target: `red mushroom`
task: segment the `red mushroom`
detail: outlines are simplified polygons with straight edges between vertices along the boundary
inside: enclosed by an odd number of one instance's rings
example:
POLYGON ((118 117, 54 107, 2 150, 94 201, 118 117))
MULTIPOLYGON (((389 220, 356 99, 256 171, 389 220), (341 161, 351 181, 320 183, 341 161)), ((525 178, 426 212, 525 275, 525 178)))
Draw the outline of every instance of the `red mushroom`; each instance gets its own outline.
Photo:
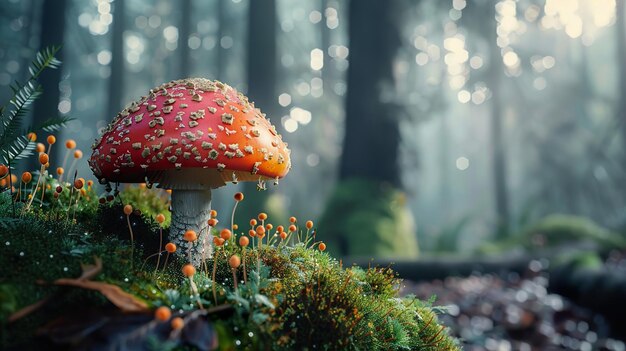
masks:
POLYGON ((89 163, 92 170, 101 183, 157 183, 159 187, 172 190, 172 218, 169 239, 181 248, 187 245, 183 240, 184 233, 190 229, 200 233, 194 248, 194 255, 206 251, 204 257, 211 257, 211 240, 203 240, 211 210, 211 189, 221 187, 228 182, 253 181, 263 183, 268 180, 278 180, 286 175, 290 168, 290 152, 275 128, 255 106, 242 94, 224 83, 200 78, 191 78, 169 82, 149 91, 149 95, 131 104, 117 115, 92 147, 93 151, 89 163), (203 242, 209 242, 207 247, 198 248, 203 242))

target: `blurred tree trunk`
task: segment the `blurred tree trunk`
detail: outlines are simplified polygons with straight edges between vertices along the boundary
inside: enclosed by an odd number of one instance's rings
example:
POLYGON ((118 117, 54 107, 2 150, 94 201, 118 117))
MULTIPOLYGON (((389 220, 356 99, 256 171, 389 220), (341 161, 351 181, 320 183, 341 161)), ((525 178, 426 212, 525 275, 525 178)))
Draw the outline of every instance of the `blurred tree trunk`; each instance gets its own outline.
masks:
POLYGON ((492 162, 497 226, 496 231, 496 237, 501 238, 507 236, 509 221, 509 215, 508 192, 506 181, 507 177, 505 156, 506 152, 502 134, 502 122, 504 111, 502 103, 502 94, 501 81, 504 69, 502 61, 501 50, 497 44, 497 31, 496 33, 497 22, 495 18, 495 5, 489 2, 487 4, 489 11, 489 19, 493 25, 485 27, 490 30, 486 37, 489 41, 489 65, 487 77, 491 94, 491 120, 490 122, 492 162))
POLYGON ((320 225, 330 252, 334 255, 368 257, 373 256, 400 257, 415 257, 419 253, 412 214, 406 207, 406 197, 402 191, 403 186, 400 176, 399 152, 400 146, 400 122, 406 112, 397 88, 397 77, 393 69, 396 56, 402 48, 402 30, 412 2, 401 0, 380 1, 376 0, 361 0, 349 2, 350 63, 347 76, 348 88, 346 102, 345 132, 339 170, 339 183, 329 201, 320 225))
POLYGON ((182 0, 181 9, 181 21, 179 25, 180 30, 179 35, 179 42, 178 49, 180 53, 180 57, 178 77, 175 79, 183 79, 189 77, 191 71, 192 71, 188 41, 191 33, 192 11, 192 0, 182 0))
MULTIPOLYGON (((66 9, 68 4, 68 0, 44 0, 41 14, 40 35, 40 50, 53 45, 58 46, 64 44, 64 34, 66 22, 66 9)), ((56 117, 59 115, 58 105, 60 100, 60 94, 59 85, 62 75, 62 69, 50 69, 44 71, 39 78, 44 91, 41 97, 35 101, 33 113, 33 125, 37 126, 49 118, 56 117)), ((30 158, 29 166, 33 169, 37 169, 39 165, 35 158, 30 158)), ((56 56, 59 60, 63 61, 64 57, 64 48, 62 47, 59 51, 56 56)), ((40 139, 45 136, 40 136, 40 139)))
MULTIPOLYGON (((268 119, 280 129, 280 117, 278 113, 276 93, 276 59, 277 55, 276 42, 276 26, 277 20, 275 0, 255 0, 249 2, 247 63, 248 87, 247 95, 252 102, 265 113, 268 119)), ((278 214, 267 206, 268 193, 257 192, 255 183, 245 182, 242 190, 246 195, 246 203, 242 209, 242 214, 246 220, 261 211, 275 212, 269 215, 278 214)))
POLYGON ((396 103, 396 79, 393 72, 393 62, 397 52, 402 48, 401 33, 403 13, 409 6, 402 0, 383 1, 367 0, 365 1, 351 1, 349 6, 350 62, 348 73, 348 85, 346 109, 345 134, 343 144, 343 152, 340 163, 340 181, 354 177, 363 178, 382 183, 387 183, 397 188, 401 188, 399 164, 399 150, 400 138, 399 121, 403 107, 396 103), (371 25, 377 20, 377 25, 371 25))
POLYGON ((626 68, 624 65, 624 60, 626 60, 626 25, 625 12, 624 14, 626 0, 616 0, 616 32, 617 60, 619 72, 619 105, 617 109, 617 117, 621 124, 623 151, 624 158, 622 162, 622 167, 626 168, 626 98, 624 98, 626 95, 626 68))
POLYGON ((226 21, 225 1, 221 0, 216 1, 216 10, 218 18, 219 24, 217 33, 216 52, 216 79, 224 81, 226 76, 224 72, 225 70, 226 55, 225 50, 221 45, 221 41, 222 37, 226 34, 226 27, 227 19, 226 21))
POLYGON ((125 27, 125 0, 116 0, 113 4, 113 17, 111 39, 111 72, 109 80, 107 112, 106 119, 113 119, 122 108, 122 99, 124 88, 124 49, 123 34, 125 27))

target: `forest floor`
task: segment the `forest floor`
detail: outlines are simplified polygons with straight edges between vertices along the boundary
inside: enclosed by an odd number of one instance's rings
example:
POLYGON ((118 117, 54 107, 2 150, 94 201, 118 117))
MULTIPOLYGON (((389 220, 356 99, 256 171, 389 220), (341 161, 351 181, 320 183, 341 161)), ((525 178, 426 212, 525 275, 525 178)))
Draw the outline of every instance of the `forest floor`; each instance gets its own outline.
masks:
POLYGON ((598 350, 626 350, 625 342, 611 337, 610 325, 604 317, 578 305, 567 299, 548 290, 549 274, 540 261, 533 261, 529 266, 528 272, 522 276, 516 273, 510 273, 506 276, 476 274, 465 278, 452 278, 418 283, 405 280, 402 293, 407 294, 414 294, 419 298, 428 298, 435 294, 437 305, 446 306, 448 314, 442 316, 440 321, 451 329, 451 333, 460 339, 465 349, 473 351, 482 350, 581 350, 585 351, 598 350))

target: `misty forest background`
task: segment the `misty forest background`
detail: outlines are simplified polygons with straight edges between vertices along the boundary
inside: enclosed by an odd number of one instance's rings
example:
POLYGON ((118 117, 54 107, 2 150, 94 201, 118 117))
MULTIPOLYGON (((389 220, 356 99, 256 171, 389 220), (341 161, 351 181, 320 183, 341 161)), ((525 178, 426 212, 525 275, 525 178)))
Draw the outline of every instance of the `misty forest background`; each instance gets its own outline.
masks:
MULTIPOLYGON (((418 240, 421 253, 452 251, 469 252, 488 240, 511 236, 550 213, 581 215, 617 232, 626 229, 626 38, 624 0, 481 0, 359 1, 235 0, 211 1, 119 0, 7 0, 0 8, 0 100, 9 99, 11 82, 26 78, 28 64, 39 48, 61 43, 62 70, 51 70, 41 77, 45 92, 30 115, 32 124, 58 114, 76 117, 59 139, 73 138, 88 157, 92 141, 122 107, 163 82, 190 76, 222 80, 247 94, 268 115, 290 145, 294 168, 278 187, 265 192, 266 205, 303 218, 323 219, 319 228, 321 238, 344 235, 356 241, 372 227, 371 219, 349 221, 359 205, 382 203, 400 214, 381 213, 397 223, 382 225, 383 235, 393 236, 395 230, 418 240), (339 229, 329 217, 349 223, 339 229)), ((213 199, 217 208, 231 208, 231 196, 242 184, 219 189, 213 199)), ((78 174, 90 179, 91 172, 83 161, 78 174)), ((53 159, 61 159, 63 150, 59 146, 53 159)), ((335 249, 352 243, 336 242, 335 249)))

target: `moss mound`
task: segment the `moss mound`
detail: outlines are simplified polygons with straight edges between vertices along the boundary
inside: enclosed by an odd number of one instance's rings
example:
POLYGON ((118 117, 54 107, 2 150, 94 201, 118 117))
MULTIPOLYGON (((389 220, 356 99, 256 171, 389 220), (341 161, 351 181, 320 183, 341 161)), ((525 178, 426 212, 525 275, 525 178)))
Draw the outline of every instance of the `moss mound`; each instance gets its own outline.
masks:
POLYGON ((374 256, 380 258, 416 258, 419 253, 415 226, 411 212, 406 207, 406 200, 404 194, 390 186, 362 179, 351 179, 338 184, 326 207, 326 211, 320 222, 332 254, 368 257, 374 256))
POLYGON ((585 243, 593 246, 600 250, 621 249, 626 248, 626 241, 623 237, 600 226, 591 220, 586 218, 572 215, 555 214, 548 216, 536 223, 523 230, 517 235, 511 238, 501 241, 484 245, 478 251, 482 253, 495 253, 509 250, 520 247, 529 250, 540 248, 551 248, 572 245, 577 245, 585 243))
POLYGON ((50 179, 50 186, 41 204, 25 210, 25 203, 16 203, 17 217, 12 217, 12 204, 7 192, 0 193, 0 240, 2 244, 0 290, 1 346, 10 349, 92 348, 131 345, 137 349, 265 349, 286 350, 299 349, 458 350, 458 344, 438 322, 435 310, 427 303, 410 296, 398 296, 400 281, 391 269, 344 267, 321 248, 311 229, 298 228, 283 239, 270 229, 264 239, 249 237, 250 245, 244 248, 237 243, 244 233, 240 230, 216 250, 215 256, 198 268, 192 279, 184 277, 180 270, 188 259, 183 255, 158 255, 160 227, 148 214, 154 194, 142 188, 143 196, 121 194, 123 199, 135 198, 137 210, 129 218, 136 238, 132 255, 127 224, 120 199, 99 204, 94 190, 87 189, 73 207, 69 206, 69 194, 62 193, 59 201, 52 196, 56 184, 50 179), (165 306, 172 316, 163 321, 155 320, 154 309, 165 306), (243 264, 233 271, 228 262, 233 255, 239 256, 243 264), (175 318, 181 318, 182 329, 173 328, 175 318), (76 278, 91 271, 89 279, 76 278), (63 278, 72 284, 61 284, 63 278))

